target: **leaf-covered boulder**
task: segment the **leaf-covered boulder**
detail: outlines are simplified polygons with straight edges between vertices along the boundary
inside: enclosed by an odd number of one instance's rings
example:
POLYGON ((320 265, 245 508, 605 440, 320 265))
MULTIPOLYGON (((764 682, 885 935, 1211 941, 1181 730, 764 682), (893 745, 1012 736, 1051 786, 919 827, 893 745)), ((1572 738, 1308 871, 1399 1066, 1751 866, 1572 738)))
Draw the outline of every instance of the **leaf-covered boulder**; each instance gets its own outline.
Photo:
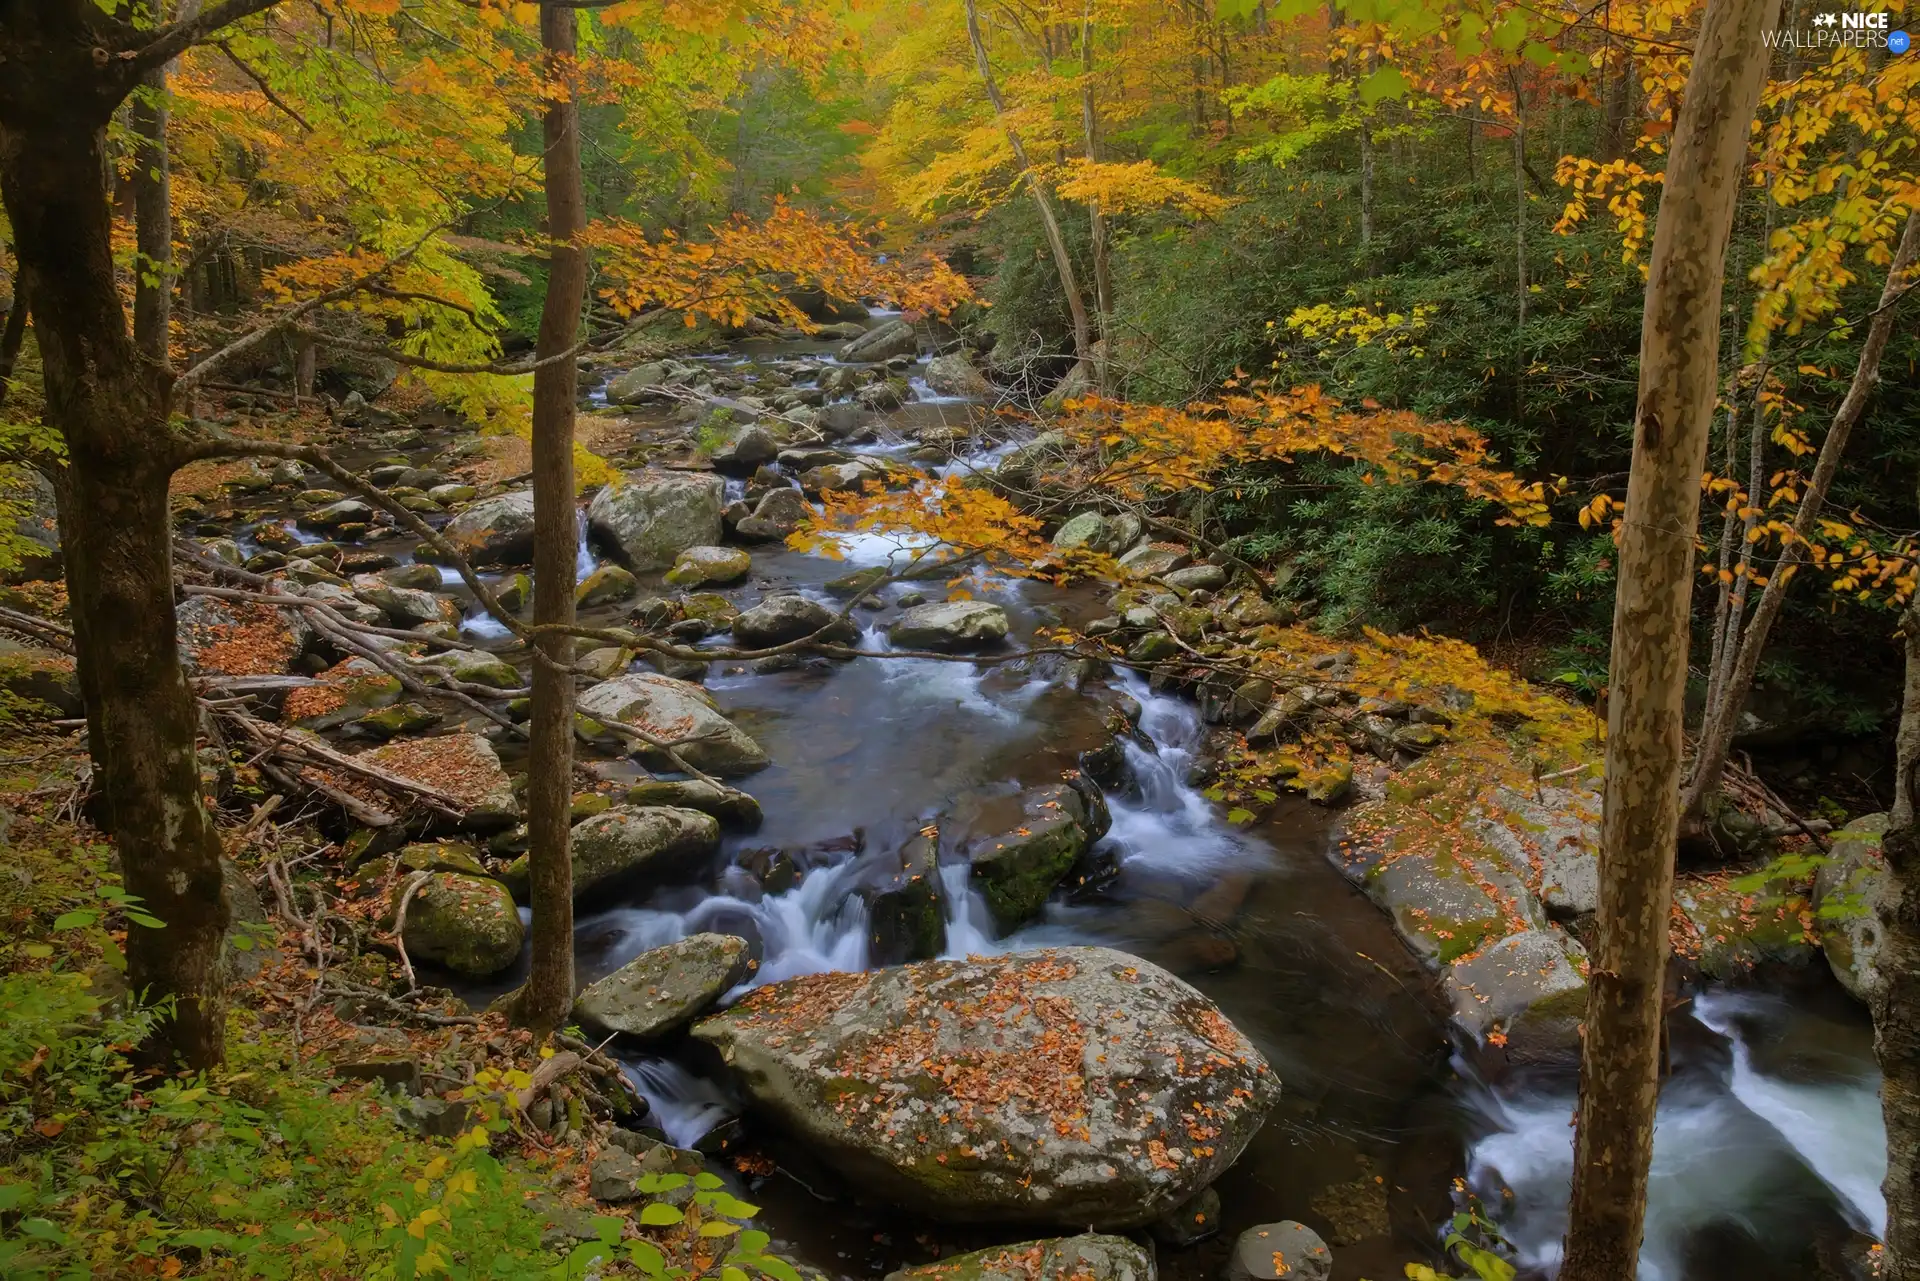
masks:
POLYGON ((1072 947, 960 961, 933 961, 870 972, 813 975, 760 987, 732 1008, 696 1024, 693 1035, 717 1047, 756 1107, 855 1184, 914 1212, 945 1220, 1121 1229, 1144 1226, 1182 1204, 1225 1172, 1257 1131, 1281 1086, 1259 1052, 1203 994, 1152 964, 1108 948, 1072 947))
POLYGON ((628 569, 640 574, 664 570, 673 565, 680 552, 689 547, 718 544, 723 536, 724 480, 715 474, 648 470, 629 473, 601 490, 587 508, 591 532, 612 546, 628 569))
POLYGON ((188 673, 235 676, 280 674, 313 643, 316 634, 301 613, 255 602, 231 601, 196 595, 183 602, 176 611, 176 629, 182 662, 188 673))
MULTIPOLYGON (((451 872, 435 872, 416 890, 407 905, 402 937, 410 957, 430 961, 462 975, 481 977, 507 969, 519 956, 525 932, 517 909, 505 885, 489 878, 451 872)), ((395 889, 393 907, 397 908, 410 878, 395 889)))
POLYGON ((574 1014, 584 1025, 645 1040, 659 1039, 691 1023, 752 972, 752 960, 746 940, 732 935, 701 933, 649 950, 585 989, 575 1003, 574 1014))
POLYGON ((925 377, 929 388, 939 394, 984 400, 993 397, 993 387, 975 366, 964 350, 935 357, 929 361, 925 377))
MULTIPOLYGON (((771 760, 757 742, 720 713, 711 695, 700 686, 652 672, 632 672, 594 686, 581 694, 576 707, 584 716, 632 725, 673 746, 686 762, 703 771, 723 777, 739 777, 766 767, 771 760)), ((655 768, 674 768, 662 751, 634 739, 629 748, 655 768)))
POLYGON ((322 684, 294 690, 289 693, 283 708, 283 720, 300 728, 325 731, 353 722, 398 702, 403 694, 401 681, 365 659, 354 657, 334 666, 321 675, 322 684))
POLYGON ((466 826, 484 831, 510 825, 519 817, 519 806, 509 778, 491 744, 479 734, 461 733, 392 743, 364 752, 357 759, 450 796, 461 807, 461 822, 466 826))
POLYGON ((527 488, 476 502, 455 515, 442 532, 449 543, 474 565, 527 565, 531 563, 533 544, 533 493, 527 488))
POLYGON ((922 1266, 898 1270, 888 1275, 885 1281, 1154 1281, 1157 1275, 1152 1253, 1124 1237, 1089 1233, 1080 1236, 1031 1241, 953 1256, 922 1266))

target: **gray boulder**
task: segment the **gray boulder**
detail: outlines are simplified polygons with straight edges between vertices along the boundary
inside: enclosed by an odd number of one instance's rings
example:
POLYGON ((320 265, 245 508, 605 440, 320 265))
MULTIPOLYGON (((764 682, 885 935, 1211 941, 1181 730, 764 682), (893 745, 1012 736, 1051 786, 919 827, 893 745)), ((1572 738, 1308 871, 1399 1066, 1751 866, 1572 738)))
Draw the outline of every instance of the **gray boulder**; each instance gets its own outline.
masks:
POLYGON ((1082 549, 1117 555, 1127 544, 1118 522, 1098 512, 1087 511, 1076 514, 1060 526, 1052 540, 1053 547, 1064 551, 1082 549))
POLYGON ((716 1003, 728 990, 745 980, 754 966, 745 940, 736 936, 700 933, 648 951, 586 988, 576 1001, 573 1015, 587 1025, 641 1039, 658 1039, 684 1027, 716 1003))
POLYGON ((719 833, 717 821, 709 815, 680 808, 615 806, 573 825, 571 847, 575 897, 618 883, 638 879, 656 880, 685 874, 696 867, 718 847, 719 833))
POLYGON ((623 479, 600 490, 587 510, 591 531, 613 545, 628 568, 641 573, 667 569, 685 548, 719 543, 723 535, 724 482, 719 476, 708 473, 646 471, 627 473, 623 479))
POLYGON ((455 621, 458 617, 458 610, 451 600, 429 591, 399 586, 377 579, 372 582, 357 584, 355 594, 359 599, 381 611, 392 626, 403 629, 434 623, 455 621))
POLYGON ((1149 543, 1136 547, 1119 558, 1119 567, 1131 577, 1137 579, 1159 578, 1181 568, 1189 562, 1191 557, 1187 549, 1173 545, 1149 543))
POLYGON ((176 609, 176 630, 182 662, 190 675, 203 673, 234 676, 284 673, 289 663, 312 646, 316 635, 303 614, 260 603, 230 601, 195 595, 182 602, 176 609))
POLYGON ((754 542, 781 542, 795 532, 814 513, 800 489, 783 486, 768 491, 753 509, 752 515, 738 522, 734 531, 742 540, 754 542))
POLYGON ((895 356, 916 354, 919 348, 919 339, 912 326, 902 319, 892 319, 878 326, 841 348, 838 354, 839 359, 846 362, 869 363, 883 362, 895 356))
POLYGON ((796 595, 780 595, 767 598, 734 619, 731 628, 734 639, 742 646, 752 649, 769 648, 826 632, 818 639, 840 643, 851 643, 859 635, 851 623, 840 620, 836 612, 820 602, 796 595))
POLYGON ((352 657, 322 674, 323 685, 289 693, 282 717, 293 726, 318 731, 333 729, 393 705, 403 696, 403 686, 398 679, 364 658, 352 657))
MULTIPOLYGON (((1599 881, 1597 855, 1601 800, 1596 793, 1565 787, 1541 787, 1533 797, 1508 788, 1498 789, 1467 824, 1505 864, 1508 870, 1531 887, 1552 915, 1569 918, 1598 911, 1599 881)), ((1404 730, 1432 729, 1428 726, 1408 726, 1396 732, 1396 743, 1405 739, 1404 730)))
POLYGON ((889 640, 899 648, 954 652, 982 649, 1005 640, 1009 630, 1008 616, 1001 606, 984 601, 964 600, 921 605, 904 611, 888 630, 889 640))
POLYGON ((763 812, 758 802, 744 791, 691 778, 678 780, 656 779, 636 783, 627 790, 627 804, 639 806, 669 806, 695 810, 714 816, 726 828, 749 831, 757 829, 763 820, 763 812))
POLYGON ((1105 948, 1073 947, 958 961, 932 961, 878 971, 814 975, 761 987, 732 1008, 695 1025, 693 1035, 718 1048, 757 1108, 854 1183, 920 1214, 961 1222, 1064 1224, 1111 1230, 1144 1226, 1184 1203, 1226 1171, 1257 1131, 1281 1086, 1259 1052, 1199 991, 1144 960, 1105 948))
POLYGON ((533 493, 528 488, 481 500, 456 514, 443 530, 443 535, 469 562, 479 565, 531 565, 533 544, 533 493))
POLYGON ((964 350, 932 358, 928 365, 925 378, 929 388, 942 395, 957 396, 983 400, 993 397, 993 388, 983 374, 975 368, 966 352, 964 350))
POLYGON ((359 499, 344 499, 304 513, 297 522, 304 528, 331 531, 350 525, 371 523, 375 517, 375 508, 359 499))
MULTIPOLYGON (((720 713, 711 695, 699 686, 651 672, 632 672, 594 686, 580 696, 576 708, 587 717, 630 724, 674 745, 678 753, 695 768, 723 777, 738 777, 766 767, 771 762, 759 744, 720 713)), ((672 768, 672 762, 656 748, 635 741, 629 748, 656 767, 672 768)))
POLYGON ((1503 1035, 1510 1060, 1538 1063, 1560 1059, 1578 1044, 1578 1026, 1585 1014, 1587 1001, 1586 954, 1580 944, 1558 929, 1536 929, 1505 936, 1448 968, 1444 986, 1452 1002, 1455 1022, 1480 1039, 1494 1032, 1503 1035))
POLYGON ((741 425, 729 430, 722 441, 710 452, 709 457, 714 466, 721 471, 744 475, 751 474, 759 465, 773 461, 777 457, 780 447, 779 442, 767 428, 756 425, 741 425))
POLYGON ((951 1256, 931 1264, 898 1270, 888 1275, 885 1281, 1155 1281, 1157 1274, 1152 1253, 1124 1237, 1089 1233, 1080 1236, 1031 1241, 951 1256))
POLYGON ((1813 901, 1814 915, 1825 955, 1836 978, 1847 991, 1859 1000, 1871 1002, 1885 983, 1878 966, 1882 943, 1878 910, 1883 904, 1887 887, 1886 865, 1879 846, 1890 817, 1882 812, 1851 820, 1834 838, 1828 860, 1816 872, 1813 901))
POLYGON ((639 403, 647 399, 649 392, 665 383, 671 371, 665 362, 656 361, 643 364, 620 374, 607 385, 607 398, 609 403, 619 405, 639 403))
POLYGON ((461 825, 481 831, 511 825, 519 818, 519 806, 509 779, 488 739, 474 733, 453 734, 393 743, 362 753, 357 759, 449 795, 461 806, 461 825))

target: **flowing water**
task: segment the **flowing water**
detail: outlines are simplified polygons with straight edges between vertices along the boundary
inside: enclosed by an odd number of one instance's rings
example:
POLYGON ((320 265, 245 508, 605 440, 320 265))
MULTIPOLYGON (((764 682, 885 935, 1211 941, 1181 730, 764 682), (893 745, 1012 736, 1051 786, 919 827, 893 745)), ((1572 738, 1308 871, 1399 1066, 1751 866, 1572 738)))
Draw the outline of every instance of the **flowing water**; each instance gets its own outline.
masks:
MULTIPOLYGON (((985 667, 936 660, 867 658, 764 674, 717 662, 705 682, 726 712, 764 745, 776 764, 745 782, 767 816, 761 832, 729 836, 709 879, 644 896, 580 903, 577 941, 582 982, 602 976, 647 949, 703 929, 743 934, 762 952, 755 983, 868 965, 864 888, 903 841, 932 820, 941 822, 949 956, 1070 942, 1101 942, 1140 954, 1200 986, 1261 1047, 1284 1083, 1284 1096, 1261 1134, 1221 1183, 1224 1234, 1187 1251, 1161 1250, 1163 1276, 1216 1277, 1234 1234, 1253 1223, 1298 1217, 1329 1235, 1341 1279, 1399 1277, 1407 1259, 1430 1258, 1450 1216, 1472 1195, 1499 1224, 1528 1276, 1551 1275, 1564 1229, 1574 1081, 1554 1074, 1478 1080, 1453 1043, 1431 980, 1327 856, 1337 816, 1298 802, 1254 830, 1234 829, 1192 783, 1206 733, 1193 705, 1123 673, 1076 688, 1068 668, 1045 658, 985 667), (1144 741, 1126 745, 1129 784, 1109 797, 1114 822, 1103 846, 1118 874, 1053 902, 1040 921, 997 939, 968 883, 958 844, 1025 788, 1054 781, 1102 737, 1105 708, 1121 697, 1139 701, 1144 741), (810 870, 791 891, 770 895, 736 862, 746 849, 806 846, 810 870)), ((1673 1069, 1662 1093, 1642 1276, 1648 1281, 1768 1281, 1858 1274, 1864 1245, 1885 1219, 1878 1191, 1884 1156, 1867 1021, 1820 972, 1786 993, 1706 989, 1674 1021, 1673 1069)), ((797 1179, 778 1174, 752 1181, 770 1228, 809 1265, 845 1279, 878 1276, 904 1259, 924 1259, 936 1229, 851 1202, 824 1212, 797 1179)), ((687 1145, 741 1110, 707 1062, 693 1053, 628 1062, 660 1128, 687 1145)), ((776 589, 823 598, 828 579, 903 555, 907 540, 863 533, 835 561, 775 547, 755 549, 751 580, 728 594, 743 608, 776 589)), ((1094 592, 981 579, 972 584, 1008 607, 1017 641, 1041 625, 1103 614, 1094 592)), ((884 418, 877 440, 854 451, 898 456, 921 428, 979 422, 980 408, 927 389, 923 363, 909 373, 916 400, 884 418)), ((757 342, 715 359, 713 367, 752 381, 763 366, 801 370, 796 386, 837 361, 819 342, 757 342)), ((935 469, 947 474, 992 466, 1015 442, 999 440, 935 469)), ((476 639, 498 636, 497 625, 471 609, 462 629, 476 639)), ((864 647, 885 649, 884 630, 870 613, 864 647)), ((580 578, 598 563, 582 523, 580 578)))

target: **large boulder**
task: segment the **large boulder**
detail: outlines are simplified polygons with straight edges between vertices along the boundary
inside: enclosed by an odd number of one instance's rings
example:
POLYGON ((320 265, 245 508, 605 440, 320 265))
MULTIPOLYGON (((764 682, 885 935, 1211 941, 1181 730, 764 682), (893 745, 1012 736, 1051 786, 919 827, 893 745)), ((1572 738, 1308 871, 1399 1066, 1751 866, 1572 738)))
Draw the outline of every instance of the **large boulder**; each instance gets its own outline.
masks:
POLYGON ((982 373, 974 367, 968 355, 962 350, 933 358, 928 365, 925 377, 929 387, 938 394, 984 400, 993 397, 993 388, 982 373))
MULTIPOLYGON (((758 743, 723 716, 709 693, 701 687, 652 672, 632 672, 594 686, 581 695, 576 706, 583 715, 601 720, 625 722, 672 744, 685 761, 700 770, 724 777, 735 777, 755 772, 771 762, 758 743)), ((655 767, 673 768, 671 761, 655 747, 635 741, 629 747, 655 767)))
POLYGON ((1675 880, 1674 903, 1686 923, 1689 946, 1682 949, 1702 973, 1717 979, 1735 979, 1761 965, 1799 966, 1813 960, 1814 938, 1804 921, 1811 916, 1810 887, 1800 878, 1758 875, 1738 880, 1683 875, 1675 880))
POLYGON ((1072 947, 959 961, 933 961, 871 972, 819 974, 768 985, 693 1029, 728 1061, 754 1105, 856 1185, 929 1217, 962 1222, 1057 1224, 1108 1230, 1144 1226, 1181 1205, 1225 1171, 1251 1141, 1281 1086, 1257 1049, 1199 991, 1146 961, 1106 948, 1072 947))
POLYGON ((1094 839, 1084 798, 1069 784, 1057 784, 1027 793, 1021 799, 1020 815, 1005 829, 970 841, 967 850, 973 885, 980 890, 998 926, 1007 931, 1038 913, 1052 892, 1094 839))
POLYGON ((715 474, 662 471, 633 472, 600 490, 587 510, 591 531, 612 545, 628 568, 638 573, 668 569, 685 548, 719 543, 723 535, 724 481, 715 474))
POLYGON ((719 846, 719 825, 712 816, 692 810, 670 807, 643 807, 616 806, 576 824, 572 829, 571 852, 574 892, 577 898, 609 885, 641 879, 659 879, 682 875, 693 869, 719 846))
POLYGON ((10 554, 0 554, 0 582, 59 578, 63 569, 55 492, 50 482, 37 469, 22 467, 0 467, 0 516, 11 516, 15 538, 10 554))
POLYGON ((0 692, 35 703, 46 704, 65 716, 79 716, 84 708, 73 656, 56 651, 22 644, 0 635, 0 692))
POLYGON ((402 629, 412 628, 430 624, 455 622, 459 617, 458 607, 448 598, 431 591, 399 586, 369 575, 366 581, 356 581, 355 595, 362 601, 381 611, 391 626, 402 629))
MULTIPOLYGON (((430 873, 408 902, 401 935, 410 957, 431 961, 464 976, 483 977, 507 968, 519 957, 525 932, 517 909, 506 887, 493 879, 450 872, 430 873)), ((394 890, 394 908, 412 881, 410 877, 394 890)))
POLYGON ((1155 1281, 1157 1274, 1152 1252, 1122 1236, 1089 1233, 1069 1238, 1055 1238, 989 1248, 890 1273, 885 1281, 1155 1281))
POLYGON ((1146 543, 1136 547, 1119 558, 1119 567, 1129 576, 1135 579, 1157 578, 1181 568, 1191 561, 1191 553, 1184 547, 1173 544, 1146 543))
POLYGON ((897 853, 897 870, 882 866, 882 879, 865 891, 869 925, 869 964, 882 965, 934 959, 946 946, 946 908, 939 869, 937 838, 922 832, 909 839, 897 853))
POLYGON ((447 541, 471 563, 478 565, 530 565, 532 560, 534 519, 532 491, 528 488, 477 501, 455 515, 441 532, 447 541))
POLYGON ((586 988, 576 1001, 573 1015, 583 1023, 608 1032, 617 1032, 640 1039, 659 1039, 686 1026, 747 977, 753 966, 746 940, 736 936, 700 933, 648 951, 586 988))
POLYGON ((1095 511, 1085 511, 1072 516, 1053 535, 1052 546, 1063 551, 1082 549, 1116 555, 1139 536, 1137 519, 1124 526, 1120 520, 1095 511))
POLYGON ((714 816, 726 828, 751 831, 757 829, 764 818, 759 802, 743 791, 697 779, 688 778, 675 780, 656 779, 639 782, 628 789, 626 799, 628 804, 640 806, 670 806, 696 810, 714 816))
POLYGON ((848 362, 871 363, 883 362, 896 356, 916 354, 919 348, 919 339, 912 326, 904 320, 893 318, 843 346, 837 355, 840 360, 848 362))
POLYGON ((607 387, 607 398, 610 404, 621 405, 640 403, 648 399, 650 391, 663 385, 673 371, 666 362, 653 361, 644 363, 620 374, 610 381, 607 387))
POLYGON ((1006 610, 999 605, 975 600, 961 600, 921 605, 905 610, 890 627, 888 634, 890 641, 899 648, 952 652, 975 650, 992 646, 1005 639, 1010 628, 1006 610))
POLYGON ((1857 999, 1871 1002, 1885 982, 1878 965, 1882 943, 1878 913, 1886 893, 1886 865, 1879 845, 1888 825, 1888 815, 1880 812, 1852 820, 1834 837, 1829 858, 1816 872, 1813 901, 1814 915, 1825 955, 1838 982, 1857 999))
POLYGON ((858 638, 858 630, 825 604, 797 595, 785 594, 766 598, 734 619, 731 630, 735 641, 749 649, 770 648, 817 635, 823 641, 850 643, 858 638))

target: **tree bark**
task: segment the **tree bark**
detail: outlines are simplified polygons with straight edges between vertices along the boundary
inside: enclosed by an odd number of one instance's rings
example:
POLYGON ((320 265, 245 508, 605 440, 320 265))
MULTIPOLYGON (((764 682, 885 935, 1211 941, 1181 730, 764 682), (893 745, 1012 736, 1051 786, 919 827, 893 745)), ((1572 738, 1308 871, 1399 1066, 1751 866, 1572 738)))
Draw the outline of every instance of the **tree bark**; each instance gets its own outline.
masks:
POLYGON ((1068 249, 1046 190, 1031 162, 1018 132, 1007 119, 1005 102, 994 78, 978 20, 977 0, 966 0, 966 20, 969 37, 989 100, 1002 126, 1040 217, 1072 319, 1076 358, 1080 365, 1088 366, 1092 359, 1088 317, 1068 249))
POLYGON ((0 330, 0 405, 4 404, 8 394, 9 383, 22 348, 30 312, 24 278, 16 277, 12 306, 7 313, 4 330, 0 330))
POLYGON ((121 861, 125 885, 166 928, 130 927, 126 947, 131 985, 149 999, 174 1003, 147 1050, 150 1056, 207 1068, 222 1061, 225 1001, 220 966, 228 918, 217 834, 202 805, 196 755, 196 714, 176 650, 168 482, 178 456, 167 430, 171 374, 135 347, 115 283, 109 208, 102 180, 104 126, 130 86, 113 78, 118 64, 95 65, 94 50, 112 47, 89 0, 0 4, 0 58, 10 70, 0 83, 0 185, 33 311, 45 385, 47 419, 65 438, 68 465, 54 477, 95 781, 121 861))
MULTIPOLYGON (((574 1000, 572 885, 570 854, 571 767, 574 726, 573 639, 565 634, 544 631, 536 641, 527 793, 533 934, 531 972, 517 1012, 521 1021, 544 1032, 563 1025, 574 1000)), ((578 109, 570 88, 578 34, 574 9, 543 4, 541 30, 550 80, 562 86, 548 102, 543 127, 550 274, 536 346, 536 359, 544 361, 574 347, 586 285, 586 256, 577 239, 585 224, 578 109)), ((537 625, 572 626, 575 616, 577 524, 573 455, 578 361, 569 358, 538 365, 535 371, 532 433, 535 512, 534 617, 537 625)))
POLYGON ((1622 1281, 1635 1275, 1643 1230, 1658 1077, 1663 986, 1679 802, 1695 530, 1718 375, 1719 317, 1726 250, 1749 134, 1765 70, 1765 47, 1752 33, 1773 23, 1780 0, 1710 0, 1700 25, 1659 209, 1645 300, 1633 461, 1618 551, 1619 576, 1612 639, 1597 946, 1590 969, 1569 1228, 1561 1281, 1622 1281))
MULTIPOLYGON (((1113 303, 1112 296, 1108 227, 1097 195, 1088 202, 1095 299, 1095 328, 1100 342, 1107 339, 1113 303)), ((1081 30, 1082 74, 1082 111, 1086 158, 1091 164, 1099 162, 1098 115, 1093 83, 1092 10, 1090 3, 1084 6, 1081 30)), ((1104 354, 1095 361, 1095 382, 1102 395, 1110 394, 1108 362, 1112 354, 1112 343, 1100 349, 1104 354)))
MULTIPOLYGON (((1717 699, 1706 708, 1693 767, 1686 789, 1682 818, 1691 823, 1699 820, 1722 775, 1744 703, 1751 689, 1770 630, 1782 610, 1790 584, 1806 554, 1807 540, 1819 520, 1850 436, 1878 382, 1881 362, 1896 321, 1899 304, 1912 283, 1908 278, 1920 256, 1920 212, 1909 215, 1861 349, 1853 378, 1828 430, 1787 539, 1750 620, 1738 636, 1738 648, 1730 671, 1716 691, 1717 699)), ((1749 495, 1751 505, 1760 504, 1760 494, 1749 495)))
POLYGON ((1881 847, 1887 883, 1877 902, 1882 945, 1876 966, 1882 981, 1872 994, 1876 1054, 1883 1076, 1881 1098, 1887 1141, 1887 1173, 1882 1186, 1887 1206, 1887 1228, 1878 1274, 1882 1281, 1920 1281, 1920 833, 1915 824, 1915 788, 1920 785, 1920 605, 1914 605, 1903 616, 1906 662, 1902 715, 1896 741, 1897 766, 1895 799, 1881 847))

